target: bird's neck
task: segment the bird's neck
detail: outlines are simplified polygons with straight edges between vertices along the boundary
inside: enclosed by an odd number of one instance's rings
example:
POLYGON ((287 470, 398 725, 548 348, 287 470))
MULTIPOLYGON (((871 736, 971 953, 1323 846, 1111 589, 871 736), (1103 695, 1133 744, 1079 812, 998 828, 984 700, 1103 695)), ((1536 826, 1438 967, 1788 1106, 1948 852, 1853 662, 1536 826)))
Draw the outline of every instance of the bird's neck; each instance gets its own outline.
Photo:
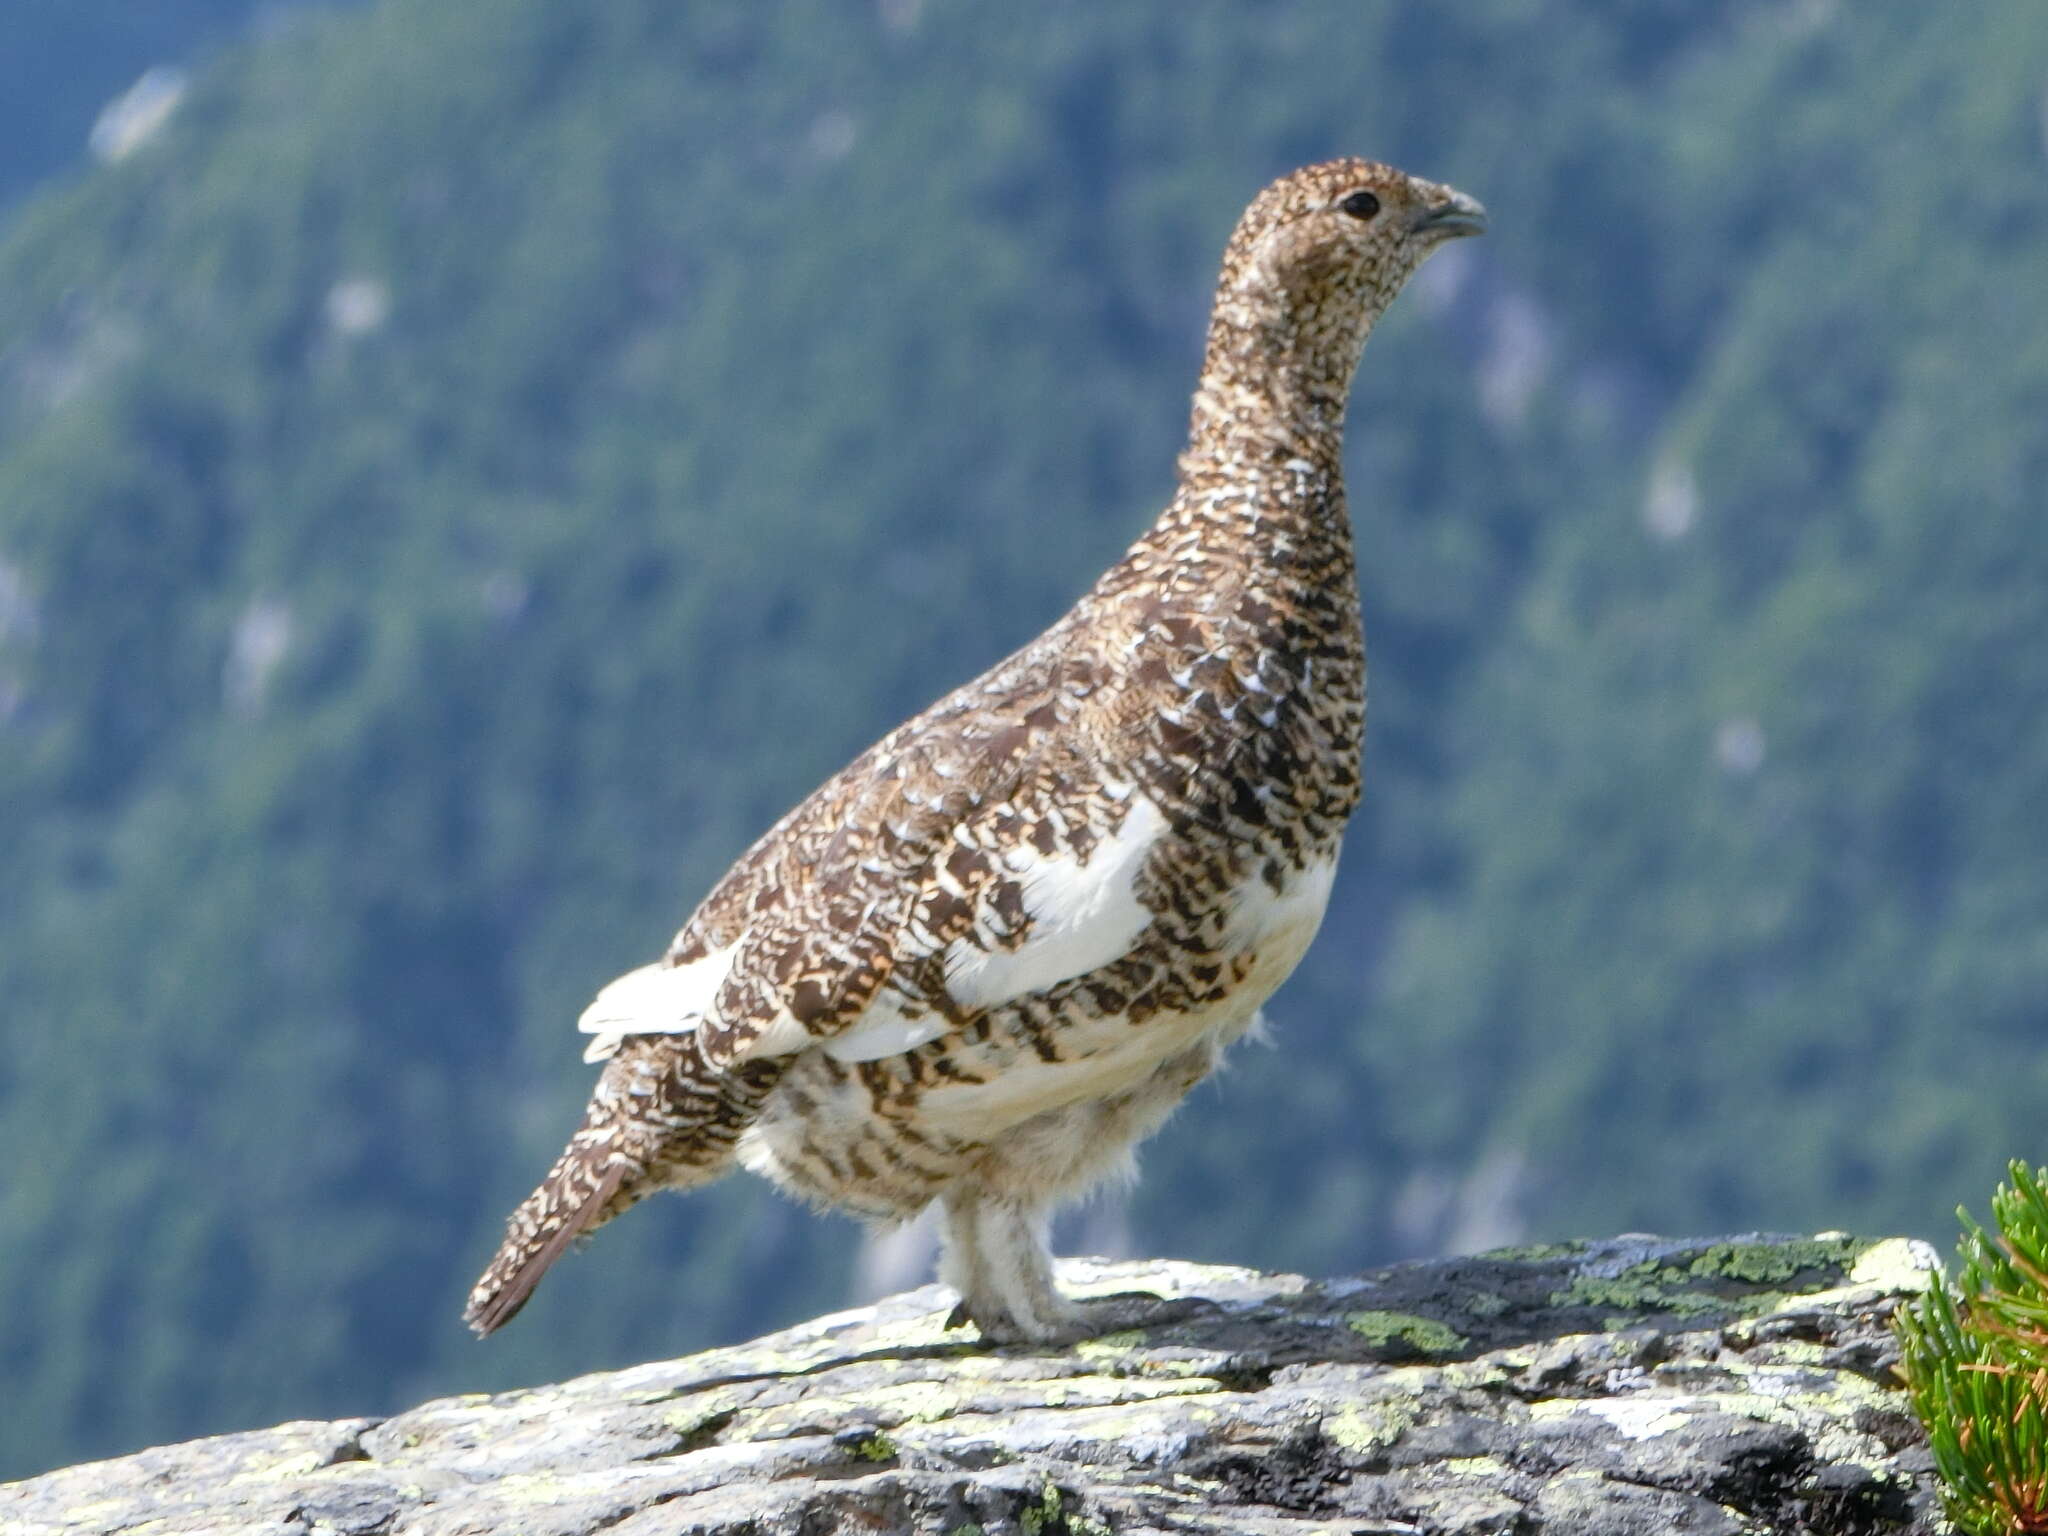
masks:
POLYGON ((1285 318, 1240 314, 1224 307, 1212 321, 1191 413, 1188 443, 1180 461, 1184 477, 1259 471, 1263 466, 1299 460, 1335 467, 1341 460, 1343 426, 1351 381, 1365 337, 1329 337, 1285 318))
POLYGON ((1321 567, 1335 550, 1349 559, 1350 533, 1342 474, 1343 428, 1350 386, 1369 322, 1350 327, 1325 325, 1317 315, 1225 303, 1212 320, 1200 379, 1194 397, 1187 445, 1180 458, 1180 490, 1154 532, 1182 550, 1198 542, 1205 556, 1252 568, 1293 565, 1310 552, 1321 567))
POLYGON ((1184 469, 1205 472, 1246 464, 1299 459, 1336 465, 1341 459, 1343 423, 1351 385, 1378 307, 1355 291, 1356 284, 1329 284, 1311 296, 1265 280, 1253 269, 1251 276, 1221 284, 1209 324, 1202 368, 1193 401, 1184 469))
MULTIPOLYGON (((1213 327, 1177 492, 1159 519, 1097 586, 1078 612, 1102 627, 1105 655, 1126 674, 1143 719, 1164 718, 1177 731, 1198 730, 1222 760, 1242 761, 1275 792, 1260 811, 1267 829, 1287 825, 1286 847, 1328 847, 1358 796, 1357 754, 1363 726, 1365 658, 1354 551, 1341 468, 1343 419, 1359 339, 1341 359, 1318 355, 1269 336, 1244 336, 1221 324, 1213 327)), ((1196 817, 1219 814, 1201 783, 1168 773, 1148 787, 1161 804, 1196 817)))

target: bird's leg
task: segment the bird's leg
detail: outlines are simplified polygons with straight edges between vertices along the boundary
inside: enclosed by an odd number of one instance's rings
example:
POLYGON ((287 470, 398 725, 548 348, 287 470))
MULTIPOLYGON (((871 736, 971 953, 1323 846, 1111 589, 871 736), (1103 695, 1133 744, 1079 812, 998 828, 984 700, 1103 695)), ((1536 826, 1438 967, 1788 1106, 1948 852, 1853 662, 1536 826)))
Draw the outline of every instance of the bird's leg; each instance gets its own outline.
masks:
POLYGON ((979 1321, 974 1308, 977 1301, 991 1314, 994 1310, 979 1247, 978 1220, 980 1200, 977 1192, 955 1189, 941 1197, 944 1219, 939 1277, 942 1283, 954 1289, 961 1299, 947 1320, 948 1329, 979 1321))
POLYGON ((1005 1318, 992 1329, 970 1296, 968 1306, 982 1332, 994 1342, 1062 1343, 1089 1336, 1094 1330, 1085 1324, 1081 1309, 1061 1294, 1055 1281, 1047 1237, 1049 1218, 1045 1211, 1006 1200, 983 1199, 977 1213, 977 1246, 987 1288, 1005 1318))
POLYGON ((1090 1330, 1080 1325, 1080 1311, 1058 1293, 1045 1240, 1046 1219, 1042 1211, 977 1189, 949 1191, 943 1198, 946 1219, 941 1278, 959 1292, 961 1300, 948 1322, 954 1327, 971 1321, 991 1343, 1039 1342, 1053 1343, 1087 1336, 1090 1330))
POLYGON ((946 1240, 941 1279, 958 1290, 962 1299, 947 1321, 951 1328, 973 1323, 988 1343, 1058 1346, 1129 1328, 1153 1326, 1179 1320, 1203 1304, 1186 1300, 1170 1301, 1149 1293, 1135 1292, 1077 1300, 1066 1297, 1057 1286, 1046 1238, 1047 1216, 1042 1209, 982 1193, 946 1195, 946 1240))

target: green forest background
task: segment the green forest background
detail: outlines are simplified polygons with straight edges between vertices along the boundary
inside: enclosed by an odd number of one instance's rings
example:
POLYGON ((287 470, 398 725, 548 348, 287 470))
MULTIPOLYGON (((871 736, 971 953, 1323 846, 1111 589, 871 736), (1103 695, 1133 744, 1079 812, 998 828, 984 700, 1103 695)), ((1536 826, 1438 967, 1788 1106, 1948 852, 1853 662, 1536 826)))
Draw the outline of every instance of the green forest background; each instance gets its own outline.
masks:
POLYGON ((408 0, 317 7, 178 0, 6 0, 0 113, 0 1477, 171 1438, 532 1381, 698 1347, 855 1299, 859 1229, 798 1211, 747 1180, 640 1211, 560 1270, 516 1328, 480 1346, 458 1324, 462 1293, 588 1091, 573 1019, 599 983, 654 954, 725 863, 786 806, 898 718, 1037 632, 1134 536, 1168 494, 1216 258, 1234 215, 1270 174, 1339 152, 1386 157, 1483 197, 1495 229, 1434 262, 1368 350, 1348 444, 1374 668, 1367 791, 1323 938, 1271 1009, 1275 1030, 1160 1135, 1136 1191, 1070 1226, 1069 1243, 1322 1272, 1502 1241, 1635 1229, 1946 1231, 2012 1157, 2048 1153, 2048 7, 1876 0, 1075 3, 408 0), (87 157, 94 113, 152 62, 181 66, 184 94, 155 132, 87 157))

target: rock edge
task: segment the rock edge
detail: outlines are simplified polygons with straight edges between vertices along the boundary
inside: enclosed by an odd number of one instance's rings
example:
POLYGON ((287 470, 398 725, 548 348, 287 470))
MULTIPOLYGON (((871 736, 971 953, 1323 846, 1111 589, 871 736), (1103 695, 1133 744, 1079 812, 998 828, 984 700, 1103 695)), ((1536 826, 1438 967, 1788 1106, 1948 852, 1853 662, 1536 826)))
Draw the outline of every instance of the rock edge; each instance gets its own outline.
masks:
POLYGON ((1145 1532, 1313 1533, 1821 1533, 1838 1536, 1941 1530, 1929 1455, 1894 1378, 1889 1314, 1938 1264, 1925 1243, 1828 1235, 1688 1240, 1633 1236, 1414 1264, 1329 1280, 1181 1263, 1069 1262, 1064 1279, 1080 1292, 1151 1291, 1175 1300, 1155 1326, 1057 1351, 982 1348, 943 1326, 952 1296, 932 1286, 737 1346, 529 1390, 435 1401, 389 1418, 297 1423, 145 1451, 0 1487, 0 1529, 23 1536, 121 1532, 133 1536, 454 1536, 458 1533, 779 1536, 851 1530, 977 1536, 1085 1536, 1145 1532))

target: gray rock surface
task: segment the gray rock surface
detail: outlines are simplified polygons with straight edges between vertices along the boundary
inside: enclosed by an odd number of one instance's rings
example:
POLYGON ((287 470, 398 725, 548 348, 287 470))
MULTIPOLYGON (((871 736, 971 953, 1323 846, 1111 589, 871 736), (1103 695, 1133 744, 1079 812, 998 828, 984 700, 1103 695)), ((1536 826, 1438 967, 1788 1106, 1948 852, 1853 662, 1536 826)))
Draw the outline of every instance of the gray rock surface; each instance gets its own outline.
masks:
POLYGON ((1680 1241, 1635 1237, 1418 1264, 1328 1281, 1177 1263, 1069 1264, 1066 1279, 1086 1292, 1149 1291, 1168 1298, 1148 1327, 1056 1351, 982 1348, 943 1326, 952 1297, 932 1287, 734 1347, 527 1391, 441 1400, 389 1418, 300 1423, 166 1447, 0 1487, 0 1532, 239 1536, 536 1536, 932 1532, 953 1536, 1096 1536, 1105 1532, 1326 1533, 1818 1533, 1855 1536, 1940 1530, 1925 1445, 1893 1381, 1888 1313, 1936 1262, 1925 1244, 1830 1237, 1680 1241))

